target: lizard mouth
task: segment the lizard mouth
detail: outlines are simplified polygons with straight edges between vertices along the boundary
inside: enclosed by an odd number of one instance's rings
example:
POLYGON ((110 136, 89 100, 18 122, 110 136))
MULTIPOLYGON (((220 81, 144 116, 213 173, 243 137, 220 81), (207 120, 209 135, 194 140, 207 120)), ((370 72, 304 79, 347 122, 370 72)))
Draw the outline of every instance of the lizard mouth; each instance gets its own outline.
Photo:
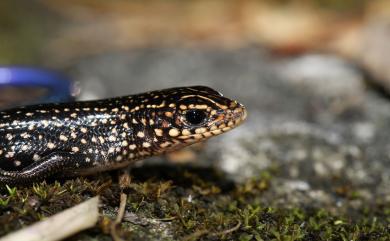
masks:
POLYGON ((221 134, 230 130, 240 125, 247 117, 247 111, 245 107, 241 104, 237 104, 237 106, 233 109, 226 110, 225 114, 221 114, 211 125, 206 128, 200 128, 199 131, 194 131, 197 133, 186 136, 179 137, 179 139, 189 139, 185 141, 189 143, 193 142, 197 142, 197 141, 221 134))
POLYGON ((245 107, 241 104, 238 104, 238 106, 232 110, 228 111, 225 118, 226 118, 225 122, 218 126, 218 130, 219 129, 223 132, 229 131, 230 130, 240 125, 247 117, 247 111, 245 107))
POLYGON ((234 118, 236 122, 240 123, 246 119, 247 117, 247 111, 245 107, 241 104, 239 104, 240 106, 234 110, 233 111, 233 118, 234 118))
POLYGON ((221 116, 221 120, 217 123, 218 128, 225 132, 225 131, 229 130, 241 124, 247 117, 247 111, 245 107, 241 104, 237 104, 237 106, 233 109, 227 110, 225 114, 221 116), (226 128, 226 127, 230 127, 230 129, 226 128))

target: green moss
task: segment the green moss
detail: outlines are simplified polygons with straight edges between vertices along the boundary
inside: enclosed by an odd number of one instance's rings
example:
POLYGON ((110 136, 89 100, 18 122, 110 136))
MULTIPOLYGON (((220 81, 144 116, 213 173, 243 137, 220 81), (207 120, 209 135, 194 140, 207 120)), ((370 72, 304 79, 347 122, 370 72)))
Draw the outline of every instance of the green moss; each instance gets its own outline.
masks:
MULTIPOLYGON (((266 201, 263 196, 272 191, 270 183, 273 179, 274 171, 260 173, 259 177, 248 180, 244 183, 235 183, 227 179, 225 175, 211 168, 195 168, 187 166, 147 166, 131 170, 133 178, 130 189, 126 191, 129 196, 124 219, 118 233, 127 240, 276 240, 390 240, 389 223, 390 204, 385 202, 370 204, 358 214, 340 213, 335 215, 325 208, 299 207, 289 207, 266 201)), ((85 231, 68 240, 110 240, 109 227, 116 214, 120 191, 115 179, 106 174, 96 179, 79 178, 62 182, 42 183, 27 187, 18 188, 8 187, 1 192, 0 201, 0 236, 54 214, 62 210, 73 206, 92 196, 101 195, 102 205, 102 217, 98 225, 93 229, 85 231)), ((354 195, 353 200, 359 199, 359 195, 354 195)))

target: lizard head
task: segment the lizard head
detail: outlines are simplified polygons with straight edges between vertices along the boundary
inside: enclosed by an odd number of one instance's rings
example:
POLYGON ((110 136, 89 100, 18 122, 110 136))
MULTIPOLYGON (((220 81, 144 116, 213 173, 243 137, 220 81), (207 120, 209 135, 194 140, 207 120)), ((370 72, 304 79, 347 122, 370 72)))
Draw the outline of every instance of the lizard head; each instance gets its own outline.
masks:
POLYGON ((244 121, 247 116, 247 112, 244 106, 236 101, 223 96, 222 94, 208 87, 202 86, 194 86, 190 87, 183 87, 167 89, 155 92, 148 92, 150 101, 149 106, 154 107, 153 111, 148 112, 149 120, 151 119, 153 124, 152 126, 155 143, 154 148, 154 152, 163 152, 178 149, 184 146, 199 142, 228 131, 236 127, 244 121))

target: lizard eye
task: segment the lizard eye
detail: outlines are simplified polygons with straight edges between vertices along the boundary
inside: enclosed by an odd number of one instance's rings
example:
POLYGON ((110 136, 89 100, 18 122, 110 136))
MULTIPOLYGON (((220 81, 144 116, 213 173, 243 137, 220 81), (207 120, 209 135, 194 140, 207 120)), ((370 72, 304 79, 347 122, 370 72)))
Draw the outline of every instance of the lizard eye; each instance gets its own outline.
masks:
POLYGON ((207 116, 205 112, 201 110, 193 109, 194 110, 190 110, 185 113, 185 118, 187 122, 193 125, 198 125, 204 122, 205 121, 207 116))

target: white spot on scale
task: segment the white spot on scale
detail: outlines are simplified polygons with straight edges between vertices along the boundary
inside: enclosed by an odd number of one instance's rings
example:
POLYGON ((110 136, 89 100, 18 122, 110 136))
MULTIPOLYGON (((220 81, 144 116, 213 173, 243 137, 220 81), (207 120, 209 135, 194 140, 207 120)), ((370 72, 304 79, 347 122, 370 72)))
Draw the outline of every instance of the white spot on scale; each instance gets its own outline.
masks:
POLYGON ((8 133, 6 136, 6 137, 8 140, 12 140, 13 136, 13 135, 8 133))
POLYGON ((40 160, 41 157, 37 154, 34 154, 33 156, 33 160, 36 161, 40 160))
POLYGON ((199 140, 203 138, 203 135, 201 134, 196 134, 192 135, 193 138, 197 140, 199 140))
POLYGON ((218 126, 214 125, 209 128, 211 132, 212 131, 213 131, 217 129, 217 127, 218 126))
POLYGON ((222 131, 218 129, 217 129, 210 132, 213 133, 211 134, 218 135, 222 133, 222 131))
POLYGON ((142 146, 146 148, 150 147, 152 145, 148 142, 143 142, 142 146))
POLYGON ((175 137, 179 135, 180 134, 178 129, 174 128, 173 128, 169 130, 169 135, 173 137, 175 137))
POLYGON ((182 135, 186 136, 191 135, 191 132, 187 129, 183 129, 182 131, 182 135))
POLYGON ((45 128, 46 127, 50 124, 49 123, 47 120, 42 120, 41 122, 45 128))
POLYGON ((207 131, 207 129, 203 127, 195 129, 195 133, 197 134, 201 134, 207 131))
POLYGON ((55 148, 55 144, 50 142, 48 144, 47 142, 47 146, 50 150, 51 149, 55 148))
POLYGON ((157 136, 162 136, 163 134, 163 130, 161 129, 154 129, 154 133, 155 132, 157 136))

